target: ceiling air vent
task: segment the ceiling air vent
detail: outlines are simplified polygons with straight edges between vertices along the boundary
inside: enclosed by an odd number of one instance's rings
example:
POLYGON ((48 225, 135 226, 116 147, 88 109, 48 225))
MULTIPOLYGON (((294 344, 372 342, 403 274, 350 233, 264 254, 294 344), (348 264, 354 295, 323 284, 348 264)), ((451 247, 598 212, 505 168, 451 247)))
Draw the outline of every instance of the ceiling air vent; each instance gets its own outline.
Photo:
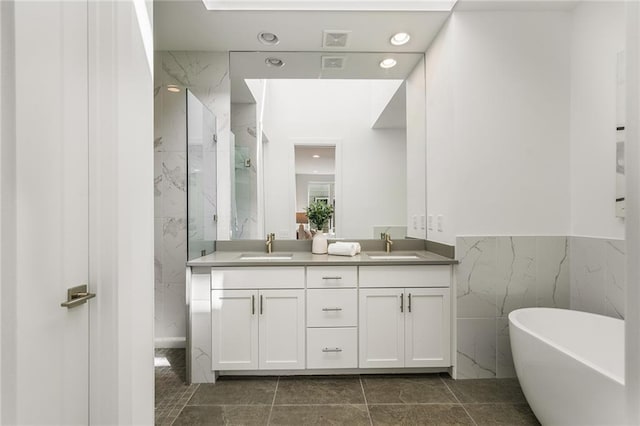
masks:
POLYGON ((322 70, 331 69, 344 69, 346 60, 346 57, 338 56, 322 56, 322 70))
POLYGON ((352 31, 336 30, 325 30, 323 33, 323 48, 344 48, 348 47, 349 36, 352 31))

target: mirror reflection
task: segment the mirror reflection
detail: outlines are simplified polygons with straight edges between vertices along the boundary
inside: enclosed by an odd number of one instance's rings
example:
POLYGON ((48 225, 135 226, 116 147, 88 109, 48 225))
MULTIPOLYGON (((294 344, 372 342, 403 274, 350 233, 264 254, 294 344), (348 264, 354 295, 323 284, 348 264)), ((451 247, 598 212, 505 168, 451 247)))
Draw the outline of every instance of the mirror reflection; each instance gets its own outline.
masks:
MULTIPOLYGON (((233 239, 261 239, 267 233, 275 233, 277 239, 309 239, 311 227, 305 213, 311 202, 320 201, 333 205, 334 213, 323 231, 331 238, 379 238, 380 233, 389 232, 395 239, 407 237, 407 166, 408 162, 407 137, 412 123, 407 114, 416 115, 415 104, 408 102, 409 85, 404 82, 413 73, 424 73, 422 54, 393 54, 397 66, 386 70, 379 65, 386 55, 374 53, 343 54, 344 58, 339 60, 334 55, 330 62, 319 53, 278 53, 278 58, 284 64, 280 69, 261 60, 266 54, 251 52, 231 52, 231 92, 232 166, 232 192, 231 231, 233 239), (339 64, 344 70, 322 68, 339 64), (310 63, 318 65, 312 73, 310 63)), ((424 113, 424 103, 418 107, 424 113)))

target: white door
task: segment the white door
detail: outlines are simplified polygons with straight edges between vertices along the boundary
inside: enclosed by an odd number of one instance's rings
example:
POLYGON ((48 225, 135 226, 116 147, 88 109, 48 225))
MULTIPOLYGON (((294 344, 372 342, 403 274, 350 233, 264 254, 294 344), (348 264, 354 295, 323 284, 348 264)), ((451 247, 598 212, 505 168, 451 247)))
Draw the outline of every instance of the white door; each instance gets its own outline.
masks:
POLYGON ((259 305, 260 317, 259 324, 260 356, 260 369, 305 369, 305 313, 304 290, 260 290, 259 295, 259 305))
POLYGON ((152 52, 148 3, 128 1, 51 1, 33 2, 4 0, 0 2, 0 92, 1 108, 0 157, 2 170, 0 232, 2 334, 0 380, 2 388, 0 410, 1 424, 149 424, 153 422, 153 235, 152 160, 152 52), (67 288, 86 283, 99 297, 71 309, 59 306, 67 297, 67 288), (90 73, 91 56, 106 59, 90 73))
POLYGON ((371 368, 404 367, 404 307, 403 289, 387 288, 378 288, 376 289, 361 289, 359 298, 360 318, 359 324, 360 359, 359 368, 371 368))
POLYGON ((89 342, 88 327, 89 303, 69 309, 60 305, 67 297, 68 288, 88 283, 88 139, 87 2, 15 2, 15 132, 16 236, 15 257, 16 279, 14 312, 2 312, 11 315, 16 337, 10 349, 3 340, 3 361, 14 356, 14 379, 3 376, 3 385, 10 384, 15 405, 4 404, 2 414, 20 424, 87 424, 89 396, 89 342))
POLYGON ((433 367, 450 366, 450 311, 449 288, 406 288, 405 292, 407 303, 407 308, 405 312, 405 367, 433 367))
POLYGON ((211 294, 212 324, 212 356, 213 370, 253 370, 258 369, 258 337, 257 290, 213 290, 211 294))

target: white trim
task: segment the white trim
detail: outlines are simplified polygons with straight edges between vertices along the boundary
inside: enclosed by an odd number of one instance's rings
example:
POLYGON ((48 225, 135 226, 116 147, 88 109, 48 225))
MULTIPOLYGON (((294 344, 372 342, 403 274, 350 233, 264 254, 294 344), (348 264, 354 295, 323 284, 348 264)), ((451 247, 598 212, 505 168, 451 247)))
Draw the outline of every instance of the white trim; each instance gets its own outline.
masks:
MULTIPOLYGON (((334 190, 335 192, 334 197, 336 205, 335 216, 336 227, 335 231, 335 235, 339 237, 344 235, 342 227, 344 223, 343 220, 344 207, 342 196, 343 192, 342 179, 342 139, 338 138, 306 137, 295 137, 289 139, 291 143, 289 164, 291 170, 295 170, 295 146, 324 146, 335 147, 335 172, 334 177, 335 186, 334 190)), ((296 179, 295 172, 291 177, 293 186, 289 189, 294 191, 288 195, 288 199, 291 205, 291 217, 295 217, 296 207, 295 203, 296 179)))

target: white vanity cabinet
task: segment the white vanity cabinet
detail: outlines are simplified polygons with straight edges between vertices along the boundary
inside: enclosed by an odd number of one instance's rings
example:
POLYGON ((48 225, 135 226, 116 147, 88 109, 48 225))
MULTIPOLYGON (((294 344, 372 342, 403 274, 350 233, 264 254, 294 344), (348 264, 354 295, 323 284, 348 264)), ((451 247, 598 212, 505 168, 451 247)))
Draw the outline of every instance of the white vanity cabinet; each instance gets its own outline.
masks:
MULTIPOLYGON (((213 372, 229 372, 243 370, 253 374, 270 374, 269 371, 285 370, 299 374, 313 374, 316 370, 337 374, 340 370, 352 372, 362 369, 433 368, 440 371, 451 367, 451 292, 452 265, 359 265, 243 266, 210 267, 210 329, 205 340, 199 330, 192 334, 192 350, 204 360, 210 354, 200 348, 211 347, 211 360, 207 361, 213 372)), ((210 377, 196 372, 199 377, 210 377)))
POLYGON ((212 273, 211 310, 212 340, 212 370, 252 370, 305 369, 305 311, 304 268, 284 268, 232 268, 225 270, 213 268, 212 273))
POLYGON ((365 266, 360 268, 359 323, 359 368, 422 367, 450 367, 450 321, 450 295, 451 267, 443 266, 419 265, 421 266, 365 266))

